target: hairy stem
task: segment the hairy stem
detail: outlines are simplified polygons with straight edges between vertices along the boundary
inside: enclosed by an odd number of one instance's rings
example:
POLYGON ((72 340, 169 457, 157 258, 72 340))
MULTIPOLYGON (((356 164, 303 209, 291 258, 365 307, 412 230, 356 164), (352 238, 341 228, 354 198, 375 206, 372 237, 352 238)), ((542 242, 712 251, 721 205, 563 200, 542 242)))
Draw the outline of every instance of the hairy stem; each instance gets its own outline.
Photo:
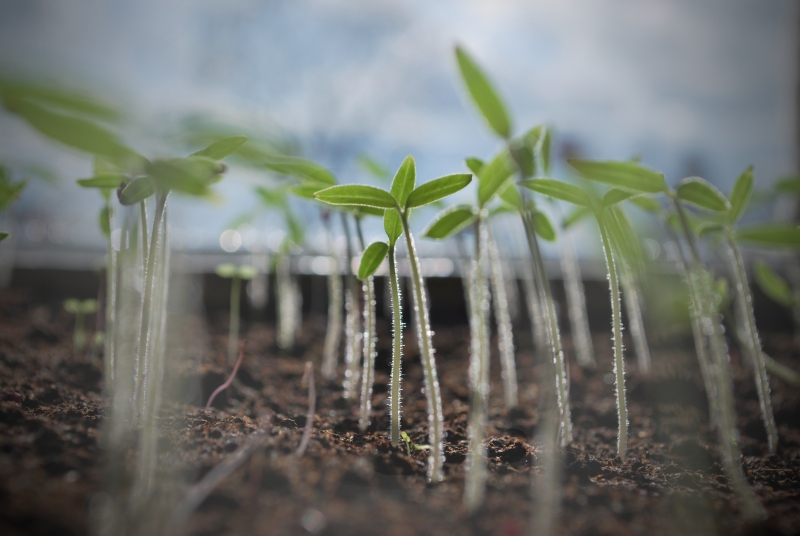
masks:
POLYGON ((628 423, 625 387, 624 382, 624 360, 622 338, 622 331, 621 308, 618 277, 615 262, 608 235, 604 222, 599 217, 598 221, 608 271, 612 312, 614 351, 614 370, 619 429, 617 449, 618 457, 624 461, 626 456, 627 436, 628 423))
POLYGON ((360 328, 360 312, 358 306, 358 301, 356 277, 352 269, 352 241, 348 222, 346 214, 342 211, 341 216, 346 242, 346 281, 345 310, 346 314, 345 323, 345 373, 343 383, 343 397, 349 399, 355 397, 359 376, 360 352, 361 333, 360 328))
POLYGON ((624 259, 620 259, 620 280, 622 288, 622 293, 630 325, 631 336, 633 340, 636 352, 638 365, 640 372, 644 374, 648 373, 651 367, 651 359, 648 342, 645 331, 638 285, 632 273, 631 269, 627 264, 624 259))
POLYGON ((755 320, 752 302, 752 298, 740 249, 733 238, 732 232, 729 228, 726 233, 726 237, 728 244, 728 260, 735 284, 740 315, 745 333, 745 349, 754 364, 753 368, 762 416, 767 433, 769 453, 773 454, 777 451, 778 435, 771 402, 769 380, 760 339, 755 320))
POLYGON ((482 211, 475 224, 475 257, 471 264, 470 273, 470 327, 472 340, 469 373, 471 381, 471 402, 468 431, 470 449, 467 458, 467 472, 464 496, 465 505, 469 511, 474 511, 483 503, 487 473, 486 449, 484 444, 488 414, 489 378, 489 354, 488 311, 489 307, 488 284, 483 268, 487 254, 487 233, 485 221, 486 214, 482 211))
MULTIPOLYGON (((374 276, 369 276, 363 284, 364 306, 363 312, 364 322, 364 328, 362 344, 363 351, 362 360, 363 360, 361 398, 359 421, 359 428, 362 433, 369 427, 372 402, 372 396, 374 380, 374 364, 376 353, 376 327, 375 322, 376 310, 374 280, 374 276)), ((362 252, 366 250, 366 244, 364 240, 360 218, 356 218, 356 228, 362 252)))
POLYGON ((403 329, 401 304, 402 297, 398 278, 396 260, 396 245, 392 242, 389 252, 389 282, 391 289, 392 323, 393 335, 390 402, 391 426, 390 438, 393 448, 398 446, 400 437, 401 415, 401 392, 403 337, 403 329))
POLYGON ((417 330, 424 370, 425 387, 429 416, 429 437, 431 445, 429 460, 428 477, 430 482, 438 482, 442 480, 442 466, 444 462, 443 443, 443 417, 440 390, 434 357, 435 350, 432 345, 426 294, 414 243, 407 220, 407 214, 403 213, 401 216, 412 274, 412 283, 417 324, 417 330))
POLYGON ((514 341, 511 318, 506 291, 506 285, 501 262, 496 242, 487 229, 489 261, 490 265, 493 299, 492 299, 498 330, 499 349, 501 358, 501 371, 504 387, 504 398, 506 407, 510 409, 518 406, 518 391, 514 341))

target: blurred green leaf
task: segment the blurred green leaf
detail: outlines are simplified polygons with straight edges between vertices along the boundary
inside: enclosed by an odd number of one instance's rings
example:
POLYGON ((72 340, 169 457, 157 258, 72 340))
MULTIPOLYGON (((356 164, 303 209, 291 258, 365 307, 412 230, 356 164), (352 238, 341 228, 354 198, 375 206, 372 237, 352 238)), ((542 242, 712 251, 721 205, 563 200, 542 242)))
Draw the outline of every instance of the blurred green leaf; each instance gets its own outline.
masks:
POLYGON ((487 78, 477 65, 461 47, 456 47, 456 56, 462 77, 474 102, 493 130, 502 138, 509 138, 511 131, 511 124, 506 110, 499 97, 487 78))
POLYGON ((595 161, 570 159, 569 164, 582 176, 587 179, 603 183, 613 187, 619 187, 642 193, 660 193, 668 190, 663 174, 645 167, 636 162, 624 161, 595 161))
POLYGON ((617 188, 614 188, 605 193, 602 202, 603 207, 607 207, 612 206, 638 195, 634 192, 617 188))
POLYGON ((754 179, 753 178, 753 168, 751 166, 741 174, 734 185, 733 189, 730 196, 730 203, 731 207, 728 218, 731 223, 735 223, 744 212, 752 195, 754 179))
POLYGON ((520 185, 539 193, 581 206, 591 207, 591 200, 585 191, 578 187, 564 182, 545 178, 539 178, 537 179, 527 179, 519 182, 520 185))
POLYGON ((754 271, 755 280, 763 292, 774 301, 786 307, 793 307, 795 303, 794 295, 788 282, 779 275, 768 265, 764 261, 759 259, 755 262, 754 271))
POLYGON ((499 153, 492 160, 482 167, 480 176, 478 174, 478 203, 480 207, 485 206, 510 177, 514 171, 514 166, 512 161, 508 152, 504 150, 499 153))
POLYGON ((10 182, 7 173, 4 169, 0 169, 0 211, 5 210, 11 202, 17 199, 27 183, 27 181, 22 181, 15 183, 10 182))
POLYGON ((535 171, 535 166, 534 149, 524 138, 512 140, 509 144, 509 150, 513 160, 512 164, 516 164, 516 167, 523 177, 529 177, 533 175, 535 171))
POLYGON ((519 211, 522 207, 522 200, 516 185, 513 181, 509 181, 498 191, 498 195, 502 202, 519 211))
POLYGON ((448 208, 437 214, 432 222, 423 233, 422 236, 427 238, 441 240, 454 235, 474 222, 477 217, 474 207, 467 205, 458 205, 448 208))
POLYGON ((704 220, 700 220, 694 228, 695 234, 699 237, 703 237, 711 233, 721 232, 725 228, 722 224, 716 221, 704 220))
POLYGON ((30 83, 7 80, 0 80, 0 95, 12 98, 24 98, 31 99, 58 109, 105 120, 115 120, 119 118, 118 112, 108 105, 101 103, 97 100, 85 95, 52 86, 37 85, 30 83))
POLYGON ((83 179, 78 179, 77 182, 81 187, 88 188, 113 189, 117 189, 126 178, 124 175, 117 173, 108 173, 101 175, 95 175, 94 177, 83 179))
POLYGON ((221 160, 224 158, 237 151, 247 140, 246 136, 239 135, 224 138, 214 142, 205 148, 192 154, 192 156, 200 156, 209 158, 213 160, 221 160))
POLYGON ((237 273, 237 269, 235 265, 231 263, 224 263, 216 266, 215 272, 219 277, 226 278, 233 278, 237 273))
POLYGON ((681 180, 677 188, 677 195, 679 199, 704 209, 716 212, 727 212, 731 207, 724 195, 714 186, 707 181, 699 177, 690 177, 681 180))
POLYGON ((390 246, 387 243, 378 241, 371 244, 366 248, 362 256, 358 271, 358 278, 362 281, 373 275, 383 261, 386 257, 390 246))
POLYGON ((390 209, 398 208, 394 197, 388 192, 372 186, 362 185, 340 185, 330 187, 319 191, 315 194, 315 198, 321 201, 334 205, 344 205, 369 206, 377 208, 390 209))
POLYGON ((562 229, 566 230, 570 228, 581 221, 583 221, 587 216, 592 214, 591 208, 584 206, 576 206, 564 219, 561 225, 562 229))
POLYGON ((156 193, 155 185, 150 177, 141 177, 135 179, 126 185, 120 192, 118 196, 118 200, 122 205, 129 206, 144 200, 156 193))
POLYGON ((256 268, 254 266, 247 264, 238 266, 238 276, 244 280, 248 280, 252 279, 256 276, 257 272, 256 268))
POLYGON ((285 217, 289 233, 288 237, 292 242, 298 246, 302 246, 305 241, 305 230, 301 221, 295 217, 291 211, 287 210, 285 212, 285 217))
POLYGON ((800 228, 794 225, 775 223, 771 224, 763 224, 750 226, 736 230, 735 234, 736 240, 758 246, 796 248, 800 247, 800 228))
POLYGON ((789 176, 791 177, 786 177, 778 181, 775 185, 775 191, 780 193, 795 194, 800 194, 800 176, 789 176))
POLYGON ((609 232, 613 248, 616 252, 627 265, 639 273, 643 272, 644 264, 644 260, 638 238, 630 222, 622 208, 618 205, 607 208, 603 212, 602 219, 604 224, 609 232))
POLYGON ((83 314, 90 314, 96 312, 98 307, 98 302, 94 299, 88 299, 82 301, 79 306, 80 310, 83 314))
POLYGON ((1 232, 0 233, 0 241, 2 241, 8 238, 10 235, 9 233, 1 232))
POLYGON ((98 219, 98 223, 102 233, 105 237, 109 237, 111 232, 109 216, 109 209, 107 205, 100 212, 98 219))
POLYGON ((544 127, 544 133, 539 150, 539 160, 540 174, 547 175, 550 173, 552 137, 550 128, 544 127))
POLYGON ((364 154, 357 156, 356 161, 360 166, 363 169, 373 176, 381 181, 384 181, 390 177, 390 173, 388 169, 376 160, 367 155, 364 154))
POLYGON ((659 202, 655 199, 651 197, 640 195, 638 195, 630 199, 631 203, 632 203, 641 209, 651 213, 661 213, 661 206, 659 202))
POLYGON ((69 313, 73 314, 77 314, 81 309, 81 304, 80 300, 72 298, 73 299, 68 299, 63 302, 63 308, 69 313))
POLYGON ((405 205, 406 209, 414 208, 430 204, 440 199, 442 199, 459 191, 468 185, 472 180, 472 174, 452 174, 432 180, 415 188, 408 196, 405 205))
POLYGON ((259 185, 254 189, 263 204, 269 207, 284 209, 287 205, 287 201, 286 192, 281 189, 268 189, 259 185))
POLYGON ((330 186, 328 184, 309 181, 300 184, 288 187, 286 190, 297 196, 311 200, 316 200, 315 195, 318 192, 330 186))
POLYGON ((554 227, 546 216, 546 215, 539 211, 534 211, 532 217, 533 227, 537 235, 538 235, 543 239, 552 242, 556 240, 556 233, 554 227))
POLYGON ((337 182, 335 177, 332 173, 322 166, 310 160, 298 157, 272 155, 265 159, 264 164, 267 168, 280 174, 292 176, 305 180, 309 180, 334 186, 337 182))
POLYGON ((475 176, 479 175, 481 170, 485 163, 480 159, 475 157, 468 157, 465 161, 467 167, 475 176))
POLYGON ((196 196, 204 196, 210 193, 208 186, 225 170, 224 165, 206 157, 192 156, 181 159, 168 159, 154 160, 147 168, 147 173, 153 179, 154 183, 162 188, 196 196))

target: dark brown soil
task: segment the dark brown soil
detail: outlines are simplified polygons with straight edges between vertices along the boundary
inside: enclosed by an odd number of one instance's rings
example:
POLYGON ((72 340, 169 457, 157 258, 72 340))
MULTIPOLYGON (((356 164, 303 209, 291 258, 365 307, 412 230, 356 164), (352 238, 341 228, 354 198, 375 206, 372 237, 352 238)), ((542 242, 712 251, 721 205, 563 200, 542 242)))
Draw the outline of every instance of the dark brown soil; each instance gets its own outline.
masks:
MULTIPOLYGON (((485 534, 514 536, 526 534, 532 508, 531 477, 540 470, 536 465, 537 389, 540 373, 522 329, 519 344, 520 409, 503 410, 499 372, 493 380, 488 448, 490 472, 486 505, 475 515, 466 514, 461 504, 466 448, 468 330, 454 327, 436 329, 435 341, 446 419, 446 481, 437 485, 426 484, 426 453, 389 446, 387 398, 389 326, 382 323, 371 428, 366 434, 357 433, 357 402, 342 400, 340 387, 317 380, 319 399, 310 446, 302 459, 293 456, 306 422, 307 394, 300 381, 306 359, 318 363, 325 325, 318 317, 305 324, 295 356, 277 353, 270 325, 250 323, 244 363, 231 388, 217 398, 211 411, 202 410, 206 397, 230 373, 225 361, 226 314, 213 314, 208 324, 198 322, 185 352, 191 359, 177 384, 196 387, 164 409, 161 444, 188 487, 237 448, 264 422, 269 422, 267 443, 216 489, 189 520, 189 534, 485 534)), ((564 493, 559 532, 566 534, 793 534, 800 530, 800 392, 773 378, 771 391, 781 439, 777 454, 769 457, 753 381, 732 347, 743 460, 747 476, 770 517, 761 525, 745 526, 739 520, 736 502, 718 461, 713 433, 708 429, 706 401, 695 359, 686 342, 655 344, 653 373, 643 378, 630 356, 627 386, 630 416, 629 456, 623 464, 614 455, 618 429, 613 386, 607 383, 611 362, 609 334, 596 334, 597 369, 569 368, 575 441, 564 453, 564 493)), ((73 355, 70 335, 71 319, 55 304, 33 304, 22 290, 0 294, 0 532, 4 534, 87 534, 91 525, 91 500, 102 488, 100 435, 105 406, 99 357, 73 355)), ((413 333, 407 333, 403 426, 415 443, 426 444, 426 405, 413 333)), ((789 336, 766 336, 766 349, 779 361, 798 370, 800 362, 789 336)))

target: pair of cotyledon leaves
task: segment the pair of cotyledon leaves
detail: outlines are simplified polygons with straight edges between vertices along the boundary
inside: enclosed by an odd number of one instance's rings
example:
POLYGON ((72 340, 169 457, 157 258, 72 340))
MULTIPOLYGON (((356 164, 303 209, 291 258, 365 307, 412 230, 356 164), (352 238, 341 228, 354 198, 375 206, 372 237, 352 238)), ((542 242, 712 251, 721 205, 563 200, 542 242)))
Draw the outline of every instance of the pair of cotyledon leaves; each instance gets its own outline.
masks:
POLYGON ((118 196, 121 205, 132 205, 146 199, 158 191, 174 191, 197 196, 206 196, 210 195, 209 186, 220 179, 225 168, 219 161, 237 150, 248 139, 244 136, 233 136, 216 141, 207 147, 185 158, 161 159, 145 162, 143 171, 145 175, 128 182, 125 173, 110 171, 77 181, 79 185, 88 188, 96 188, 107 191, 120 188, 118 196))
POLYGON ((402 234, 405 226, 404 221, 412 209, 428 205, 455 193, 467 186, 472 180, 472 174, 453 174, 435 179, 416 187, 416 166, 412 156, 408 156, 402 163, 394 177, 389 191, 367 185, 338 185, 319 190, 313 194, 315 199, 333 205, 353 207, 362 207, 383 210, 384 228, 389 242, 374 242, 364 250, 358 272, 358 277, 363 280, 373 274, 402 234))

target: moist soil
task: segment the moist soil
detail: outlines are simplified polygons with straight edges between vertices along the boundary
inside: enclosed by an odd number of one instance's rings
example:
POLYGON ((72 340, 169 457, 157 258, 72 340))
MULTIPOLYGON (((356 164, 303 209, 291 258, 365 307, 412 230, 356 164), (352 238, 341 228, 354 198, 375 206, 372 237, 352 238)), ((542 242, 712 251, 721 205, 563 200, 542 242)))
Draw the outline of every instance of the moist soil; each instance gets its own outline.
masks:
MULTIPOLYGON (((433 485, 426 483, 427 451, 390 445, 388 403, 390 325, 380 321, 376 380, 370 426, 366 434, 358 432, 358 402, 343 399, 340 384, 316 378, 318 400, 308 449, 300 459, 295 454, 307 422, 308 390, 301 382, 306 361, 319 365, 326 325, 323 317, 306 318, 293 352, 278 351, 272 323, 249 321, 242 335, 247 344, 242 365, 230 388, 220 394, 209 411, 202 409, 208 396, 232 371, 226 360, 227 314, 213 311, 208 318, 186 323, 178 352, 188 359, 173 375, 173 400, 166 403, 160 422, 160 442, 165 473, 179 476, 178 493, 183 493, 259 431, 267 433, 263 445, 216 488, 188 520, 186 534, 478 534, 515 536, 527 533, 533 507, 531 482, 540 474, 541 447, 536 440, 542 371, 523 325, 517 329, 520 406, 511 410, 503 408, 498 359, 494 354, 488 451, 489 477, 485 505, 471 515, 462 506, 467 448, 469 330, 465 327, 433 326, 445 417, 445 482, 433 485)), ((565 334, 575 441, 563 451, 563 499, 556 534, 796 534, 800 526, 800 391, 772 377, 772 399, 780 436, 777 454, 769 456, 752 374, 741 362, 736 347, 731 347, 744 473, 768 514, 765 522, 743 524, 731 487, 722 472, 699 370, 687 334, 659 337, 653 329, 653 370, 646 376, 639 372, 632 350, 627 363, 627 389, 630 419, 628 456, 624 462, 615 457, 617 430, 610 334, 595 333, 596 368, 584 370, 575 365, 569 339, 565 334)), ((71 319, 57 303, 39 303, 19 289, 0 293, 0 534, 86 534, 91 532, 98 494, 103 488, 102 423, 109 410, 103 397, 101 356, 72 351, 71 319)), ((403 428, 418 446, 427 443, 427 411, 419 354, 412 329, 407 331, 403 368, 403 428)), ((781 363, 799 370, 800 358, 790 335, 765 335, 765 350, 781 363)))

